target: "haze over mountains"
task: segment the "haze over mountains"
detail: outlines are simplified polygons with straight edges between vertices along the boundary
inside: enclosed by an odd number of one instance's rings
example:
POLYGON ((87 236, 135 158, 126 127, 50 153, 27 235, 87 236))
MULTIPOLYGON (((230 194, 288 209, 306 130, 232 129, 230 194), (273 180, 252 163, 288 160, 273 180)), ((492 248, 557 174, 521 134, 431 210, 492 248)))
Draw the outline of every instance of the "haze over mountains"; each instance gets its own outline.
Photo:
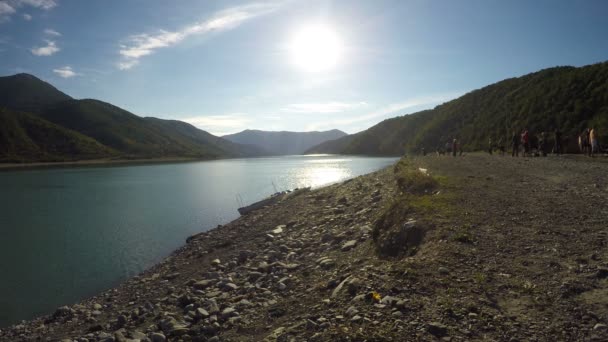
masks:
POLYGON ((519 133, 526 127, 534 137, 542 132, 547 132, 550 139, 555 128, 560 128, 570 152, 577 151, 576 143, 578 135, 586 128, 594 126, 599 133, 600 143, 606 144, 608 133, 608 61, 582 67, 557 67, 546 69, 520 77, 507 79, 471 92, 459 98, 440 105, 431 110, 427 110, 386 120, 364 131, 321 144, 308 150, 307 153, 330 153, 380 155, 398 155, 408 152, 420 151, 423 147, 428 151, 432 151, 454 138, 459 139, 467 151, 487 150, 489 137, 496 143, 500 138, 508 146, 513 132, 519 133))
POLYGON ((339 130, 334 129, 329 131, 297 132, 286 132, 288 131, 273 132, 257 130, 245 130, 238 133, 222 136, 224 138, 236 143, 256 146, 273 155, 287 155, 302 154, 309 149, 324 142, 337 139, 346 136, 347 134, 339 130))

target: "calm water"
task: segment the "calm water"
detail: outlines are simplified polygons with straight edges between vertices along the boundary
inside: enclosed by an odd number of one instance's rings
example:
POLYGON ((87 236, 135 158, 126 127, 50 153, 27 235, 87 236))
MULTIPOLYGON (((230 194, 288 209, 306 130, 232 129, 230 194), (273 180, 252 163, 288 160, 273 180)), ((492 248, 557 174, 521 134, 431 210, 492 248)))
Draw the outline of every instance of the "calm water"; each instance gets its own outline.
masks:
POLYGON ((238 218, 238 195, 247 204, 261 199, 275 191, 307 186, 318 187, 380 169, 395 162, 396 158, 373 158, 324 155, 225 160, 191 163, 133 166, 81 168, 0 172, 0 327, 25 319, 52 312, 56 307, 74 302, 111 287, 151 266, 185 243, 186 237, 238 218))

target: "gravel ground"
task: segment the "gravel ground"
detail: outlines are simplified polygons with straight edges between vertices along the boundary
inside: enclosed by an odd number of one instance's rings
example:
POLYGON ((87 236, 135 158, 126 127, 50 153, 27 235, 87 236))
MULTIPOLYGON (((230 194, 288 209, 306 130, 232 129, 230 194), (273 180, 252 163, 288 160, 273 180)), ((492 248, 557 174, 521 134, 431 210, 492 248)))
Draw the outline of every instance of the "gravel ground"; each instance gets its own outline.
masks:
POLYGON ((608 233, 608 159, 579 157, 515 158, 474 154, 456 158, 430 156, 403 160, 402 167, 415 173, 424 168, 439 185, 410 194, 395 182, 396 174, 393 167, 324 188, 302 193, 193 238, 165 261, 118 287, 75 305, 59 308, 54 314, 0 330, 1 341, 38 340, 94 341, 429 341, 608 341, 608 233), (392 227, 381 227, 378 217, 392 216, 392 227), (399 246, 398 253, 383 253, 386 246, 399 246), (377 234, 379 229, 390 229, 390 234, 377 234))

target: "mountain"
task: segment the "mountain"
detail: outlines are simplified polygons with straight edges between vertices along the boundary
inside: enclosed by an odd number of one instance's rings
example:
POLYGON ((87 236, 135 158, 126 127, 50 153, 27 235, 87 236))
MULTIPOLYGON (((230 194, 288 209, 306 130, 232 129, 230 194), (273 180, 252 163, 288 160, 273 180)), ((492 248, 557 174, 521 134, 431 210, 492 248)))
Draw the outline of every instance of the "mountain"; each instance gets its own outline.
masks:
POLYGON ((31 75, 20 74, 15 76, 0 77, 0 89, 6 90, 8 94, 0 93, 0 108, 4 108, 0 121, 4 133, 0 153, 0 160, 40 161, 47 160, 72 160, 98 158, 143 158, 180 157, 204 159, 257 156, 264 154, 262 150, 253 146, 242 145, 217 137, 184 122, 141 117, 108 103, 92 99, 76 100, 61 92, 49 84, 31 75), (71 148, 61 145, 70 140, 71 148), (30 139, 34 132, 39 139, 30 139), (25 130, 24 127, 36 127, 32 130, 25 130), (49 130, 43 138, 45 128, 49 130), (20 133, 10 134, 13 130, 20 133))
POLYGON ((280 132, 253 130, 246 130, 238 133, 222 136, 226 139, 239 144, 253 145, 259 147, 273 155, 283 155, 302 154, 312 147, 327 141, 337 139, 346 136, 347 134, 339 130, 334 129, 329 131, 297 132, 280 131, 280 132))
POLYGON ((51 123, 32 114, 17 112, 6 109, 0 109, 0 162, 21 162, 34 160, 39 161, 66 161, 82 159, 92 159, 116 155, 115 151, 86 136, 79 133, 51 123))
POLYGON ((398 155, 408 152, 418 151, 423 147, 428 151, 433 151, 455 137, 461 141, 465 150, 486 150, 489 138, 496 142, 500 139, 508 143, 514 131, 518 133, 526 128, 535 136, 543 132, 552 132, 556 127, 561 130, 569 151, 575 151, 577 137, 585 128, 595 126, 602 138, 608 136, 608 61, 582 67, 558 67, 546 69, 520 77, 508 79, 471 92, 459 98, 438 106, 433 109, 389 119, 359 133, 321 144, 310 149, 305 153, 335 153, 381 155, 398 155))
POLYGON ((50 105, 71 99, 71 97, 60 91, 48 83, 41 80, 32 75, 22 73, 10 76, 0 77, 0 106, 23 112, 39 113, 43 109, 50 105))

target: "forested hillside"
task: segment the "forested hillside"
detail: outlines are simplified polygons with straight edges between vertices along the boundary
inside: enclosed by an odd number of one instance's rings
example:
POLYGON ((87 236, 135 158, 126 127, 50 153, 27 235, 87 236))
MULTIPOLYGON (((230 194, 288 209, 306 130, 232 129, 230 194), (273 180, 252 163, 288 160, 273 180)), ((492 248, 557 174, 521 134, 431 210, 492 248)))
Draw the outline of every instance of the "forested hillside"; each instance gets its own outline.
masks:
POLYGON ((543 132, 552 132, 557 128, 562 131, 570 151, 574 153, 578 134, 588 127, 595 127, 599 134, 601 143, 607 143, 608 129, 608 62, 578 68, 572 67, 558 67, 547 69, 520 77, 508 79, 471 92, 457 99, 438 106, 433 109, 386 120, 362 132, 313 147, 307 153, 336 153, 382 155, 397 155, 407 152, 419 151, 423 147, 428 151, 432 151, 454 138, 461 140, 465 150, 477 150, 486 149, 489 137, 495 142, 501 139, 509 141, 513 132, 519 133, 526 128, 535 136, 543 132))
POLYGON ((264 153, 260 148, 235 143, 212 135, 189 124, 180 121, 141 117, 108 103, 92 99, 76 100, 58 90, 51 85, 31 75, 19 74, 0 78, 0 162, 66 161, 105 158, 139 159, 144 158, 186 158, 207 159, 258 156, 264 153))

